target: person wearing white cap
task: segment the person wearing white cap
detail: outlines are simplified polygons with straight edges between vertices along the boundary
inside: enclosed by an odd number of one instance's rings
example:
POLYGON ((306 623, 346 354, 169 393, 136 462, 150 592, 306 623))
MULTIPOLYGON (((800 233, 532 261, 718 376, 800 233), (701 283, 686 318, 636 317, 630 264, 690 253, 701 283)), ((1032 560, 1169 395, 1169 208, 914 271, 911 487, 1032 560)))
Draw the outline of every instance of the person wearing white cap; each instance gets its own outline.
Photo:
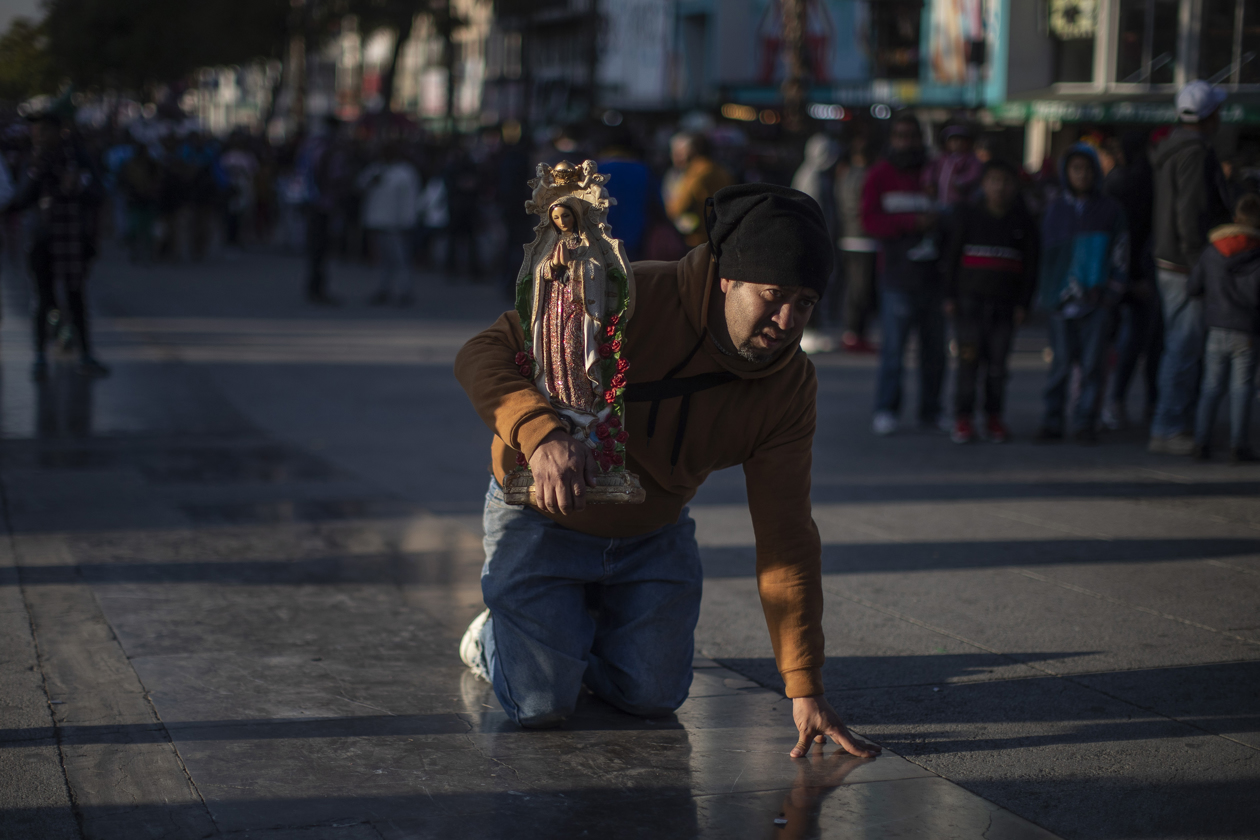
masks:
POLYGON ((1152 159, 1155 175, 1152 237, 1164 323, 1164 349, 1158 379, 1158 399, 1152 421, 1149 452, 1189 456, 1194 450, 1193 422, 1205 335, 1201 301, 1188 296, 1186 289, 1191 270, 1208 243, 1207 231, 1231 218, 1222 170, 1209 141, 1220 124, 1220 107, 1226 92, 1200 79, 1187 84, 1175 97, 1179 126, 1155 149, 1152 159))

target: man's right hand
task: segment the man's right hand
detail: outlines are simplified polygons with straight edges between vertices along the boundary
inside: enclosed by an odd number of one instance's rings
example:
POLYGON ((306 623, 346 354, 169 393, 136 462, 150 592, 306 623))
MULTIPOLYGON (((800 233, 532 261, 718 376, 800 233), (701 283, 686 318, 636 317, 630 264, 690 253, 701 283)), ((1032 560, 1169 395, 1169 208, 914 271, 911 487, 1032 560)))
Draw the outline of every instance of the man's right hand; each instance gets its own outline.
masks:
POLYGON ((537 505, 547 513, 564 515, 585 509, 585 488, 596 486, 595 479, 598 469, 593 450, 561 430, 555 430, 546 436, 534 452, 529 463, 534 480, 537 505))

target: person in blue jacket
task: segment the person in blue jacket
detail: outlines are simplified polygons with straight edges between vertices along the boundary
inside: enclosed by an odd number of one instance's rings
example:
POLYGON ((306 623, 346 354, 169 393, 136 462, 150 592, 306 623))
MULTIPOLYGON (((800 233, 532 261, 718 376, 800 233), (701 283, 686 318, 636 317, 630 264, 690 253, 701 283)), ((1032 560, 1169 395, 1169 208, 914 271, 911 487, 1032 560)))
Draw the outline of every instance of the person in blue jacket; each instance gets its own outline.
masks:
POLYGON ((1048 206, 1043 220, 1040 303, 1049 313, 1049 337, 1053 357, 1044 394, 1044 416, 1036 440, 1049 443, 1065 438, 1069 380, 1074 364, 1081 367, 1081 388, 1073 416, 1074 437, 1082 444, 1096 443, 1109 323, 1127 284, 1129 254, 1127 221, 1121 204, 1101 193, 1102 173, 1096 152, 1088 144, 1078 143, 1069 148, 1060 162, 1061 195, 1048 206))

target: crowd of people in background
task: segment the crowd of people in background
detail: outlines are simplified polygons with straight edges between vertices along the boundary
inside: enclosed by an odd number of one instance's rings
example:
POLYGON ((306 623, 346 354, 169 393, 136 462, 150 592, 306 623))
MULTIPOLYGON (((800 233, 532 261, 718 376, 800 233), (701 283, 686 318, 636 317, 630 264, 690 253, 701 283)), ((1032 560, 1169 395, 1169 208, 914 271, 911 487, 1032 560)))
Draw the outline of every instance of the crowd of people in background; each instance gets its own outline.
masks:
POLYGON ((903 364, 911 335, 917 337, 917 425, 949 433, 955 443, 1011 440, 1004 416, 1008 363, 1017 329, 1033 314, 1046 323, 1049 366, 1036 442, 1095 444, 1103 431, 1129 428, 1128 396, 1140 363, 1144 368, 1144 424, 1150 428, 1149 452, 1211 459, 1213 431, 1220 403, 1228 397, 1230 408, 1229 458, 1236 463, 1257 460, 1248 438, 1256 368, 1255 346, 1260 327, 1260 201, 1254 181, 1228 178, 1212 147, 1225 93, 1205 82, 1192 82, 1177 95, 1178 126, 1116 137, 1089 136, 1033 175, 977 144, 970 125, 948 124, 940 134, 941 153, 929 157, 919 119, 909 112, 893 117, 884 154, 872 160, 864 137, 853 139, 846 163, 837 143, 820 135, 810 139, 794 185, 819 200, 828 219, 837 219, 844 298, 825 302, 819 318, 840 329, 843 350, 879 353, 872 430, 877 435, 893 435, 902 424, 903 364), (957 359, 953 406, 944 407, 945 373, 951 348, 957 359), (865 335, 871 313, 877 307, 880 326, 878 349, 865 335), (980 417, 976 415, 980 377, 985 385, 980 417))
POLYGON ((23 253, 35 285, 36 378, 46 373, 45 348, 54 337, 77 346, 85 374, 109 372, 92 354, 82 290, 100 237, 113 236, 135 264, 194 261, 261 248, 280 248, 304 256, 307 301, 321 307, 344 303, 329 290, 330 259, 375 261, 380 279, 367 305, 415 305, 419 276, 439 275, 449 283, 490 283, 512 297, 523 244, 532 238, 534 221, 523 209, 537 162, 597 160, 615 200, 607 220, 633 260, 674 260, 707 241, 706 200, 727 185, 759 181, 789 185, 818 201, 834 244, 837 269, 802 343, 806 350, 879 354, 872 431, 887 436, 902 427, 904 359, 912 338, 917 346, 917 424, 963 443, 1012 439, 1004 417, 1008 363, 1018 329, 1032 318, 1047 325, 1049 369, 1037 442, 1095 443, 1101 432, 1129 427, 1128 396, 1140 368, 1150 452, 1209 458, 1218 404, 1229 395, 1233 460, 1254 460, 1247 436, 1255 375, 1255 334, 1260 328, 1260 199, 1218 162, 1210 144, 1224 94, 1205 82, 1194 82, 1176 98, 1180 121, 1174 128, 1088 136, 1034 174, 1000 154, 997 143, 961 118, 928 137, 912 112, 817 132, 803 146, 750 144, 728 127, 698 119, 684 129, 591 123, 529 135, 516 123, 443 139, 393 116, 347 123, 328 118, 282 143, 242 130, 215 138, 181 114, 88 131, 50 112, 0 128, 0 206, 10 262, 23 253), (944 403, 950 355, 957 359, 952 404, 944 403))

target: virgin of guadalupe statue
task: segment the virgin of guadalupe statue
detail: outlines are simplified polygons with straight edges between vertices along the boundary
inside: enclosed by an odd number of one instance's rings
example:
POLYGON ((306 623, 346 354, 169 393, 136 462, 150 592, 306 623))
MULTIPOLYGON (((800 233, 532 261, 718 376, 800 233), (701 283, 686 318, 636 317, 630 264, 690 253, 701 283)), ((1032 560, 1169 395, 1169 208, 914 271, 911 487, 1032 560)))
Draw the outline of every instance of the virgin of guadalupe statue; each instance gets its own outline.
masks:
MULTIPOLYGON (((575 439, 589 446, 601 468, 596 487, 588 489, 587 502, 641 502, 645 496, 636 476, 625 470, 624 389, 629 363, 621 354, 625 326, 633 311, 634 291, 632 274, 622 241, 613 238, 605 218, 612 202, 604 186, 607 179, 589 159, 578 168, 565 161, 553 168, 539 163, 537 178, 528 182, 535 191, 525 210, 540 217, 533 242, 525 246, 525 260, 518 275, 516 308, 529 351, 520 353, 516 360, 522 374, 530 377, 549 400, 575 439)), ((508 475, 504 493, 509 503, 533 502, 533 480, 522 455, 518 457, 518 469, 508 475)))
POLYGON ((604 406, 602 396, 597 399, 595 388, 600 385, 597 330, 605 305, 607 276, 599 254, 578 221, 582 214, 581 200, 566 196, 548 207, 547 215, 556 240, 549 254, 536 263, 533 308, 535 358, 546 360, 541 365, 542 382, 554 405, 575 426, 574 430, 585 432, 604 406))

